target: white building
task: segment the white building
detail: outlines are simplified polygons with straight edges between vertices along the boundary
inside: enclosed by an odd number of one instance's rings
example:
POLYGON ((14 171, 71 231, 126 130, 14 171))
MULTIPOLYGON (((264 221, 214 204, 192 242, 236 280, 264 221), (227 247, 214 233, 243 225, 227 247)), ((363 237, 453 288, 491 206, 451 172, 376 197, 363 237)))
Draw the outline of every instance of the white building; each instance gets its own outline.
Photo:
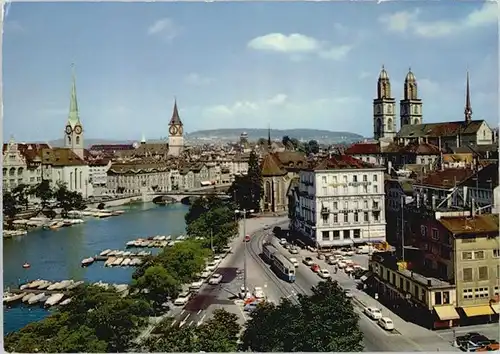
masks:
POLYGON ((89 178, 94 190, 94 195, 100 195, 106 193, 106 188, 108 176, 107 174, 112 164, 111 160, 98 160, 89 162, 89 178))
POLYGON ((384 200, 384 168, 365 163, 347 155, 336 155, 319 162, 316 166, 299 172, 299 184, 297 196, 295 202, 295 214, 291 223, 292 229, 310 238, 320 247, 345 246, 355 244, 375 242, 384 242, 386 237, 385 230, 386 226, 384 200))
POLYGON ((69 191, 74 191, 82 194, 83 198, 86 198, 93 195, 93 187, 90 180, 90 169, 88 164, 69 148, 53 148, 42 150, 43 179, 51 181, 51 186, 54 187, 59 183, 65 184, 69 191))

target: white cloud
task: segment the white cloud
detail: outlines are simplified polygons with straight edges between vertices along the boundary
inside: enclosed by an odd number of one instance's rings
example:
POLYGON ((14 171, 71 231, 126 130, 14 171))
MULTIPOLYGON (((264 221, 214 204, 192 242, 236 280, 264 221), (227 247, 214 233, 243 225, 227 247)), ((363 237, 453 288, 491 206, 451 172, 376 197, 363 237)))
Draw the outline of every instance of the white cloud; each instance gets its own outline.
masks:
POLYGON ((197 73, 189 73, 184 79, 185 82, 190 85, 195 86, 205 86, 213 82, 212 78, 202 76, 197 73))
POLYGON ((295 61, 301 61, 305 59, 307 54, 311 55, 314 54, 324 59, 340 60, 347 56, 353 47, 348 45, 333 46, 327 42, 323 41, 298 33, 294 33, 287 35, 280 33, 271 33, 266 35, 254 38, 248 42, 247 46, 252 49, 257 50, 290 54, 290 58, 295 61))
POLYGON ((384 15, 379 18, 379 21, 386 26, 390 32, 406 33, 410 32, 421 37, 432 38, 443 37, 460 33, 464 31, 474 29, 491 24, 498 23, 498 6, 496 2, 485 2, 482 7, 471 12, 466 17, 455 20, 424 21, 420 19, 421 15, 421 11, 417 9, 413 11, 403 11, 384 15))
POLYGON ((169 41, 173 40, 179 33, 179 29, 173 21, 169 18, 162 18, 153 23, 151 26, 149 26, 147 31, 148 35, 154 35, 159 36, 169 41))
POLYGON ((286 94, 285 94, 279 93, 281 94, 278 94, 267 101, 269 104, 276 105, 284 104, 287 99, 288 98, 286 94))

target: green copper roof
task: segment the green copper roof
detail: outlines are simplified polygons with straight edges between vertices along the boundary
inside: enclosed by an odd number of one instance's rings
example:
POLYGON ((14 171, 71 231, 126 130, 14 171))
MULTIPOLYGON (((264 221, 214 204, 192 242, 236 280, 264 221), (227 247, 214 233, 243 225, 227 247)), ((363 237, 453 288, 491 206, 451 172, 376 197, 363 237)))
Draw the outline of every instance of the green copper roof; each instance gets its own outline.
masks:
POLYGON ((70 107, 68 119, 68 124, 69 124, 73 127, 78 123, 80 122, 78 108, 77 100, 76 85, 76 81, 74 69, 73 65, 72 72, 72 84, 70 102, 70 107))

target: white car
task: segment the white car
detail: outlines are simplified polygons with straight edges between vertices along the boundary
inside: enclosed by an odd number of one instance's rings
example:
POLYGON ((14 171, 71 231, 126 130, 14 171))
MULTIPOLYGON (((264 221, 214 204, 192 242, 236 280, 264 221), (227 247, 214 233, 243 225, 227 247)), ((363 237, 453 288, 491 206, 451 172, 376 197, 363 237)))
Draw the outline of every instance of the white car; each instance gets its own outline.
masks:
POLYGON ((343 261, 339 261, 337 264, 338 268, 342 269, 346 267, 346 263, 343 261))
POLYGON ((215 255, 213 258, 213 262, 221 263, 220 262, 222 261, 222 257, 219 255, 215 255))
POLYGON ((330 278, 331 276, 328 270, 326 269, 320 269, 318 273, 321 278, 326 279, 330 278))
POLYGON ((299 263, 297 259, 295 258, 289 258, 289 261, 293 264, 295 268, 298 268, 299 267, 299 263))
POLYGON ((364 313, 369 317, 372 319, 377 320, 381 319, 383 317, 382 314, 381 310, 375 307, 367 307, 365 308, 364 309, 364 313))
POLYGON ((263 287, 255 287, 254 290, 253 295, 254 295, 256 299, 263 299, 265 298, 265 294, 262 288, 263 287))
POLYGON ((310 257, 306 257, 303 259, 303 263, 308 266, 312 266, 314 262, 312 258, 310 257))
POLYGON ((293 254, 297 254, 299 253, 298 249, 292 246, 293 247, 291 247, 288 249, 289 253, 293 254))
POLYGON ((223 277, 221 274, 216 274, 218 273, 214 274, 213 274, 211 278, 209 280, 209 284, 212 285, 217 285, 222 281, 223 277))
POLYGON ((346 254, 346 256, 352 256, 356 253, 353 251, 347 251, 346 254))
POLYGON ((200 274, 200 278, 205 279, 209 277, 211 273, 210 271, 206 270, 205 270, 200 274))
POLYGON ((180 306, 184 305, 190 300, 191 294, 191 293, 186 291, 180 294, 177 299, 174 300, 174 305, 180 306))
POLYGON ((283 246, 287 244, 287 240, 285 238, 281 238, 279 242, 281 246, 282 245, 283 246))
POLYGON ((327 261, 328 264, 333 265, 337 264, 338 260, 333 256, 330 256, 327 261))
POLYGON ((214 271, 218 266, 218 262, 217 262, 211 261, 213 262, 208 263, 205 269, 207 271, 214 271))
POLYGON ((345 296, 348 298, 352 298, 353 296, 353 295, 350 289, 346 289, 345 291, 344 289, 345 296))
POLYGON ((378 325, 384 329, 388 331, 391 331, 395 329, 394 324, 392 320, 390 318, 386 317, 383 317, 378 320, 378 325))
POLYGON ((191 282, 190 289, 197 290, 201 288, 204 282, 204 280, 203 279, 199 279, 197 280, 192 283, 191 282))
POLYGON ((224 247, 222 251, 227 255, 228 254, 232 251, 232 248, 229 246, 225 246, 227 247, 224 247))

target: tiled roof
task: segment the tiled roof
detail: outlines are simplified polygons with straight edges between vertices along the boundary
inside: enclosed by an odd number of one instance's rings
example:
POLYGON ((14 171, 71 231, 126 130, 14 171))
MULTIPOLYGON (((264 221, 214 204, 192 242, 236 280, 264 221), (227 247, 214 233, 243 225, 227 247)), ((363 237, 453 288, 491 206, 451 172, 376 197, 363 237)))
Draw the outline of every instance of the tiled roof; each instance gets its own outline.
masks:
POLYGON ((484 233, 488 234, 493 233, 498 237, 499 227, 499 218, 498 214, 484 214, 482 215, 477 215, 473 217, 441 217, 438 221, 448 230, 455 235, 478 234, 484 233))
POLYGON ((323 170, 346 169, 356 169, 375 168, 374 164, 367 163, 355 158, 348 155, 333 155, 329 157, 321 160, 317 163, 310 169, 315 170, 323 170))
POLYGON ((301 169, 307 167, 307 163, 306 156, 302 153, 294 151, 284 151, 282 152, 277 152, 273 153, 273 154, 281 164, 285 170, 294 170, 301 169))
POLYGON ((474 174, 472 170, 464 168, 452 168, 448 169, 433 171, 424 176, 421 182, 416 182, 415 184, 434 187, 443 188, 449 189, 454 187, 474 174))
POLYGON ((91 151, 117 151, 130 150, 134 150, 134 148, 133 144, 94 144, 96 145, 92 145, 89 149, 91 151))
POLYGON ((482 189, 491 189, 496 187, 499 183, 499 165, 498 160, 496 163, 492 163, 487 165, 480 169, 477 173, 472 175, 461 183, 463 185, 475 188, 477 186, 482 189), (475 180, 477 176, 478 180, 475 180))
POLYGON ((267 153, 264 157, 261 164, 261 171, 263 177, 282 176, 288 173, 287 172, 284 168, 283 168, 281 163, 276 156, 276 155, 267 153))
POLYGON ((440 154, 439 147, 431 144, 425 143, 420 143, 414 142, 416 143, 411 143, 406 145, 402 145, 394 143, 392 143, 383 148, 383 152, 386 153, 409 154, 420 155, 436 155, 440 154))
POLYGON ((68 148, 47 148, 42 150, 42 163, 48 165, 64 167, 65 166, 77 166, 86 165, 86 162, 83 160, 70 149, 68 148))
POLYGON ((171 168, 169 164, 165 163, 155 163, 151 161, 139 160, 141 161, 135 161, 127 163, 113 163, 109 170, 109 172, 117 174, 121 174, 132 173, 136 174, 143 173, 147 173, 162 172, 169 171, 171 168))
POLYGON ((461 121, 438 123, 432 123, 413 125, 404 125, 396 136, 409 138, 420 137, 450 137, 459 135, 475 134, 483 123, 486 121, 482 120, 474 120, 469 123, 465 121, 461 121))
POLYGON ((345 154, 352 155, 360 155, 379 154, 381 153, 380 144, 378 143, 357 143, 352 145, 345 150, 345 154))

